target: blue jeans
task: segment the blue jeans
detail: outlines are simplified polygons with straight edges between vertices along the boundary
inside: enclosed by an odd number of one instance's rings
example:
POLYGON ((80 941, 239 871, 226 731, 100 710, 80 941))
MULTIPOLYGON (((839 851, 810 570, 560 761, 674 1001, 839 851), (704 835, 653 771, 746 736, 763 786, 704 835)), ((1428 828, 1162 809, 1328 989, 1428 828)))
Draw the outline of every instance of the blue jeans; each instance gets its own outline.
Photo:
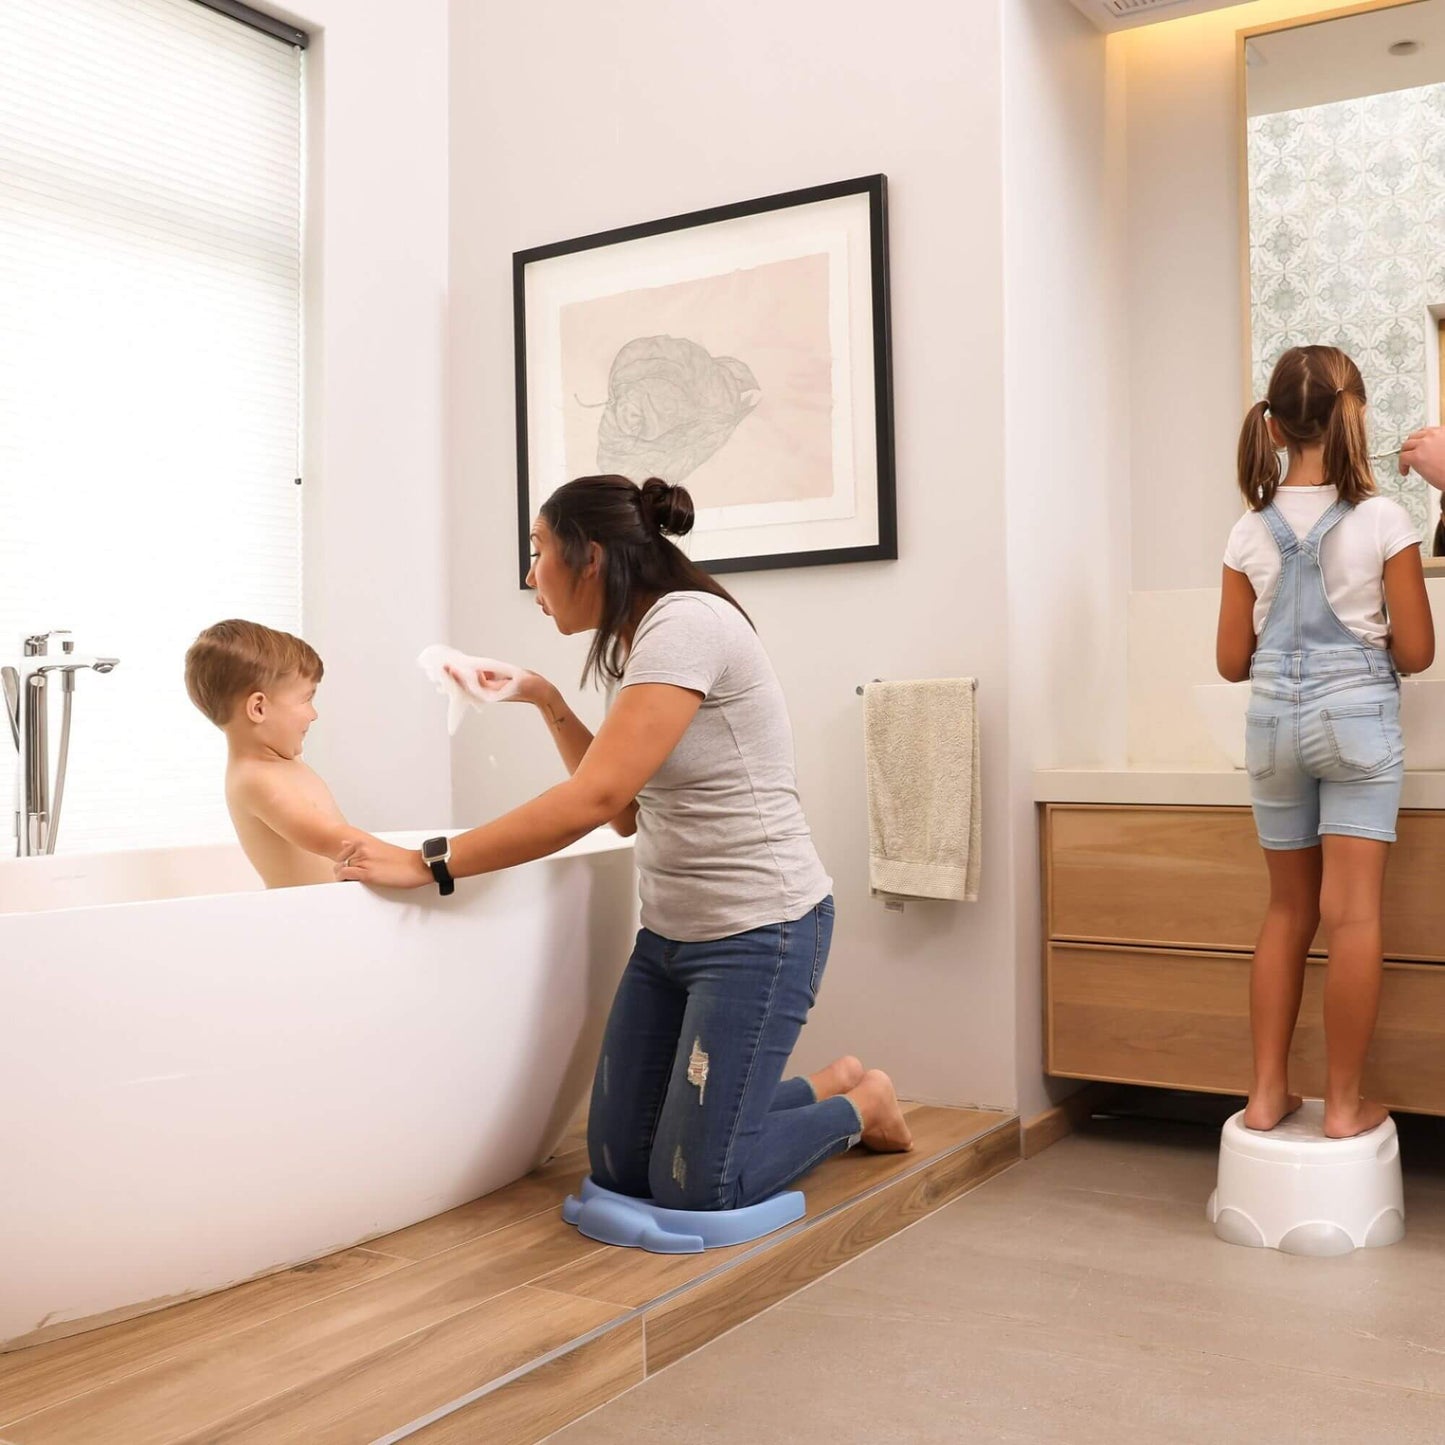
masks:
POLYGON ((592 1177, 602 1187, 678 1209, 715 1210, 743 1207, 767 1199, 812 1167, 856 1142, 862 1126, 856 1107, 844 1096, 818 1102, 807 1079, 781 1077, 821 982, 834 927, 831 896, 794 922, 769 925, 718 940, 696 943, 673 942, 643 928, 613 1002, 594 1082, 587 1128, 592 1177))

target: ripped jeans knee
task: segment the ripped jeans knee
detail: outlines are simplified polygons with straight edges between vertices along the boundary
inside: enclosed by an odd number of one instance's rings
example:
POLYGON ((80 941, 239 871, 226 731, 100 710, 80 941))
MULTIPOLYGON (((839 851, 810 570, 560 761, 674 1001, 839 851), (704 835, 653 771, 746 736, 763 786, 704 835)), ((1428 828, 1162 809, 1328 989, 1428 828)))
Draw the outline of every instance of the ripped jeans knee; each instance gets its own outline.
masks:
POLYGON ((730 1189, 727 1182, 709 1167, 706 1159, 692 1159, 684 1142, 659 1142, 653 1153, 649 1174, 649 1188, 652 1199, 665 1208, 696 1211, 728 1209, 735 1206, 736 1181, 730 1189))
POLYGON ((828 1155, 847 1149, 857 1129, 857 1114, 846 1099, 817 1102, 808 1089, 785 1086, 782 1077, 817 992, 834 925, 831 898, 822 900, 799 917, 713 940, 673 941, 642 928, 613 1002, 593 1089, 589 1139, 596 1181, 625 1193, 646 1193, 664 1207, 691 1210, 734 1209, 768 1198, 828 1155))

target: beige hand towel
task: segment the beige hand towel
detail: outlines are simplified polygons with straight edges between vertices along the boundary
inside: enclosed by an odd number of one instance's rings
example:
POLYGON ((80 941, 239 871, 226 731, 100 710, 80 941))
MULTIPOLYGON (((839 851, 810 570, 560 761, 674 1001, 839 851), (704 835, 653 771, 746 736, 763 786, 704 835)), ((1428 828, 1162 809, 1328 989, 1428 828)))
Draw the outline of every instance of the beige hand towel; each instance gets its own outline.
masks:
POLYGON ((981 800, 979 738, 974 679, 869 683, 864 689, 866 770, 869 814, 870 882, 874 894, 970 901, 978 900, 981 847, 981 800))

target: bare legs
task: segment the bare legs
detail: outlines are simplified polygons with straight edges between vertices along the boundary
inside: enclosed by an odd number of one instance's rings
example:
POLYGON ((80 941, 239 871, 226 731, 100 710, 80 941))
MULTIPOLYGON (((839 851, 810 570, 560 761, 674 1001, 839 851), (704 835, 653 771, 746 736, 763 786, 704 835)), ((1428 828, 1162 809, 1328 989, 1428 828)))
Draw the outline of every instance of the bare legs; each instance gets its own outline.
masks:
POLYGON ((1327 1070, 1324 1130, 1329 1137, 1343 1138, 1369 1131, 1389 1116, 1383 1105, 1362 1098, 1361 1089, 1365 1060, 1377 1018, 1382 974, 1381 903, 1388 844, 1372 839, 1327 835, 1323 840, 1324 855, 1321 911, 1328 935, 1329 958, 1324 1000, 1327 1070))
POLYGON ((878 1152, 906 1152, 912 1148, 912 1137, 891 1080, 886 1073, 876 1069, 867 1071, 857 1086, 846 1093, 862 1119, 861 1141, 865 1148, 878 1152))
POLYGON ((1269 1130, 1300 1105, 1300 1097, 1289 1092, 1287 1074, 1289 1050, 1300 1004, 1307 950, 1319 923, 1324 921, 1329 947, 1324 1003, 1327 1071, 1324 1130, 1331 1137, 1348 1137, 1374 1128, 1388 1116, 1384 1107, 1360 1096, 1363 1070, 1377 1015, 1382 972, 1381 901, 1388 844, 1370 839, 1326 834, 1321 847, 1287 851, 1265 850, 1270 876, 1270 902, 1258 939, 1251 972, 1250 1003, 1254 1078, 1243 1121, 1248 1128, 1269 1130))
POLYGON ((1270 880, 1270 900, 1256 945, 1250 979, 1250 1013, 1253 1050, 1253 1080, 1244 1117, 1245 1127, 1268 1131, 1301 1105, 1300 1097, 1289 1092, 1287 1074, 1289 1050, 1301 1000, 1307 951, 1319 924, 1322 864, 1320 847, 1295 850, 1265 850, 1270 880))
POLYGON ((843 1056, 822 1070, 808 1077, 815 1097, 819 1102, 848 1092, 860 1083, 865 1073, 862 1063, 855 1056, 843 1056))
POLYGON ((912 1138, 889 1075, 879 1070, 865 1070, 859 1059, 845 1055, 817 1073, 808 1077, 818 1101, 844 1094, 853 1103, 862 1120, 862 1145, 876 1152, 905 1152, 912 1148, 912 1138))

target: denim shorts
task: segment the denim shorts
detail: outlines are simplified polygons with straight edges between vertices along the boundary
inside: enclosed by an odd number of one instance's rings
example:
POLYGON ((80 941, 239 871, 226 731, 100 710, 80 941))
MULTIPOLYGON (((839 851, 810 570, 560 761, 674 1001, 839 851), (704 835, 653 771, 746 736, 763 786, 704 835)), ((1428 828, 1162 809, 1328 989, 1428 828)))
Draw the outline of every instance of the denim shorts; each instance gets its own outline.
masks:
POLYGON ((1399 718, 1399 688, 1393 677, 1368 680, 1301 697, 1285 695, 1290 689, 1255 685, 1246 720, 1246 767, 1249 774, 1252 806, 1261 845, 1266 849, 1289 850, 1317 846, 1321 835, 1355 836, 1394 843, 1403 778, 1403 741, 1399 718))

